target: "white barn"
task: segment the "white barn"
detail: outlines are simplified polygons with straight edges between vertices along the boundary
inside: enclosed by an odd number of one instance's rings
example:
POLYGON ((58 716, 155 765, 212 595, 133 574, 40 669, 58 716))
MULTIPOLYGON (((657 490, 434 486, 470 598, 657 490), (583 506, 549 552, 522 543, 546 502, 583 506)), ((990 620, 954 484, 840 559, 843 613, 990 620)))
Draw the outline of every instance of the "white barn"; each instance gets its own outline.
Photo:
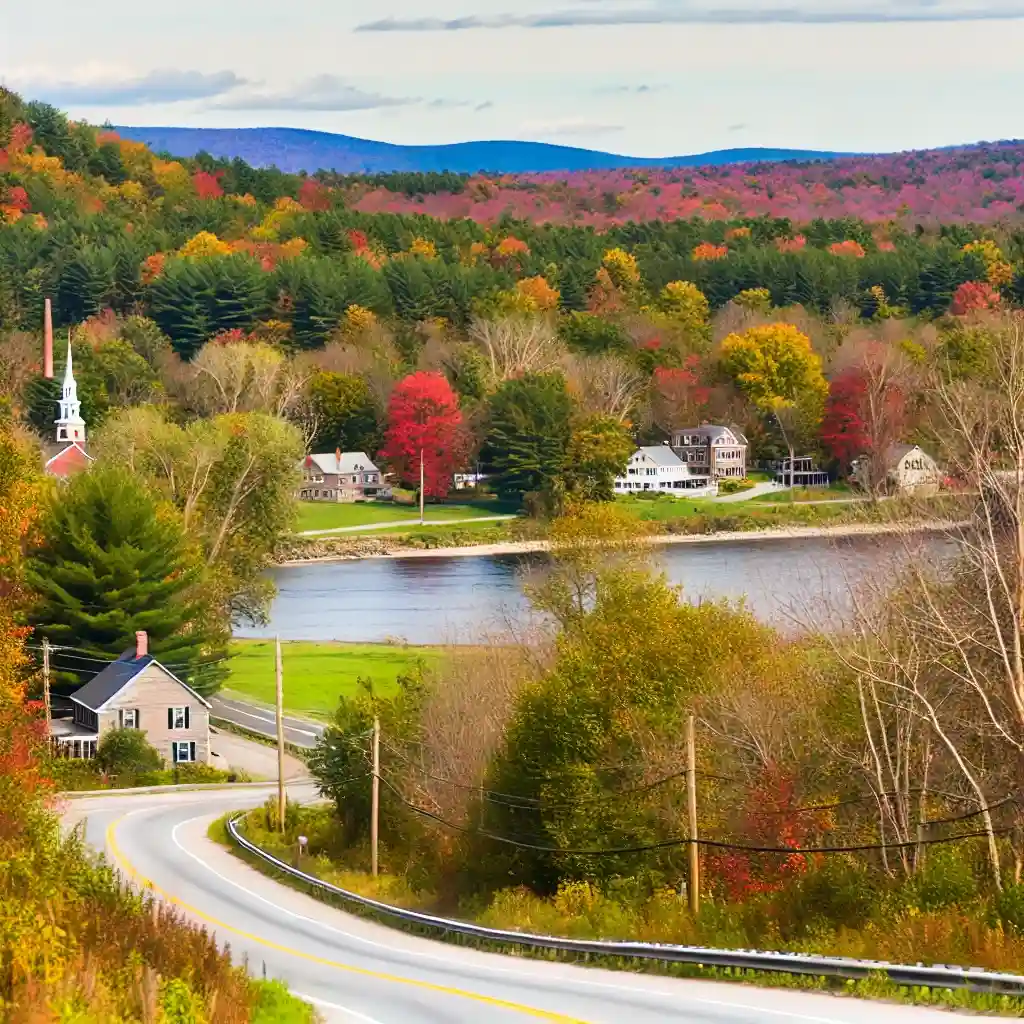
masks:
POLYGON ((717 484, 712 483, 705 469, 702 473, 694 472, 697 468, 682 460, 670 446, 666 445, 639 447, 630 458, 624 475, 616 477, 614 485, 615 493, 627 495, 645 491, 700 496, 717 493, 717 484))

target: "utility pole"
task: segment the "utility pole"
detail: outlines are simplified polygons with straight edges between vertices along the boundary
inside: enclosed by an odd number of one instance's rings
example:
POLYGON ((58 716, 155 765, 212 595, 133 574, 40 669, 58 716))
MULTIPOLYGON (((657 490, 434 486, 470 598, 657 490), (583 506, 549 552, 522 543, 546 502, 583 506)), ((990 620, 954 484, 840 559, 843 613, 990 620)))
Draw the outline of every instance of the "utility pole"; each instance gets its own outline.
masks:
POLYGON ((50 734, 52 718, 50 687, 50 645, 48 639, 43 638, 42 644, 43 662, 43 692, 45 716, 48 738, 50 734))
POLYGON ((379 796, 380 768, 380 729, 379 718, 375 716, 373 724, 372 747, 372 788, 371 811, 371 873, 375 878, 378 874, 379 796))
POLYGON ((424 452, 422 446, 420 449, 420 471, 419 494, 420 516, 420 526, 424 525, 424 452))
POLYGON ((283 672, 281 642, 278 634, 276 638, 276 715, 278 762, 278 826, 280 832, 284 833, 286 804, 284 774, 285 755, 284 744, 283 707, 283 672))
POLYGON ((688 891, 690 912, 695 917, 699 912, 699 852, 697 828, 695 721, 693 714, 688 717, 687 730, 687 783, 689 830, 689 878, 688 891))

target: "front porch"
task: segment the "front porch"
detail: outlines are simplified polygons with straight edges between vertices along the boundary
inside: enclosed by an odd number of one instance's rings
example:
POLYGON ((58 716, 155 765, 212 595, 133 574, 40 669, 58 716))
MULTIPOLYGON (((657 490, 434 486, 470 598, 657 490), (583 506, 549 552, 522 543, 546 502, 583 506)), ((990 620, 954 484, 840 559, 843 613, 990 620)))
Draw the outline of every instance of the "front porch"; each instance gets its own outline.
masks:
POLYGON ((69 719, 54 719, 50 726, 50 738, 58 756, 69 759, 95 759, 98 740, 98 733, 80 725, 69 719))

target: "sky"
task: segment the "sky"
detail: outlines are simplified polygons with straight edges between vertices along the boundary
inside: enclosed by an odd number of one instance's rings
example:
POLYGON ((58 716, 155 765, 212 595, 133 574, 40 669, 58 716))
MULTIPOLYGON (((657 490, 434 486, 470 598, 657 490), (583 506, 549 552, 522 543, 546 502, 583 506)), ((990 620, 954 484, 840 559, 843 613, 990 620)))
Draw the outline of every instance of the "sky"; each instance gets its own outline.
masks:
POLYGON ((411 145, 483 139, 530 139, 658 158, 740 146, 794 147, 849 152, 881 152, 1024 136, 1024 0, 375 0, 372 5, 345 0, 177 0, 172 4, 140 4, 135 0, 53 0, 20 6, 16 31, 0 33, 0 82, 30 98, 46 100, 91 123, 217 127, 281 126, 316 129, 411 145))

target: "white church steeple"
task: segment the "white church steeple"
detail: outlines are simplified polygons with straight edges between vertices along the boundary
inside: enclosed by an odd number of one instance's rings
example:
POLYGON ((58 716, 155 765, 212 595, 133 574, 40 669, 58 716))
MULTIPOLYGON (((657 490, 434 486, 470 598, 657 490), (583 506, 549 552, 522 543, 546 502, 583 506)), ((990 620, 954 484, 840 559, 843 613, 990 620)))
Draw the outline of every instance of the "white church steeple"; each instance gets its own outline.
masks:
POLYGON ((67 358, 60 402, 60 414, 55 423, 57 430, 57 441, 61 443, 84 445, 86 440, 86 427, 81 415, 81 404, 77 397, 77 387, 73 373, 71 339, 69 332, 67 358))

